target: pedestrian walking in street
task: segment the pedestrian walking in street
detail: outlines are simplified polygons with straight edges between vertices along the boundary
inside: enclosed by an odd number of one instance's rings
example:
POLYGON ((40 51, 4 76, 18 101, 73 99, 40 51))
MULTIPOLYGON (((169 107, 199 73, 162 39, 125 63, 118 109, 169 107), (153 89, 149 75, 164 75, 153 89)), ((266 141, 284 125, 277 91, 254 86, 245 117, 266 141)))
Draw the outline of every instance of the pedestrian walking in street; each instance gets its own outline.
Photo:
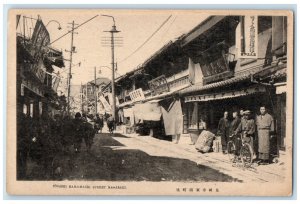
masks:
POLYGON ((113 134, 114 126, 114 119, 112 115, 111 114, 107 120, 107 124, 109 131, 109 132, 113 134))
POLYGON ((272 116, 266 112, 266 110, 265 106, 261 106, 260 109, 260 113, 261 114, 256 117, 256 122, 258 134, 258 150, 259 156, 258 154, 259 163, 264 164, 266 164, 270 162, 270 136, 275 133, 274 132, 274 121, 272 116))
POLYGON ((95 130, 97 134, 100 130, 100 133, 102 133, 102 129, 104 124, 103 119, 103 118, 98 115, 100 114, 96 114, 95 123, 95 130))
POLYGON ((82 121, 82 134, 86 147, 87 151, 89 152, 91 148, 93 141, 93 140, 95 133, 93 122, 91 118, 94 116, 92 114, 91 116, 86 118, 86 121, 84 118, 82 121))
POLYGON ((230 123, 228 119, 228 111, 225 111, 224 114, 223 118, 221 118, 219 122, 218 127, 217 135, 221 136, 222 150, 223 153, 225 154, 227 150, 227 144, 229 136, 230 127, 230 123))
POLYGON ((81 145, 84 132, 83 134, 83 128, 81 115, 78 111, 75 115, 75 120, 74 118, 72 126, 73 126, 74 141, 75 139, 74 143, 75 153, 79 153, 81 148, 81 145))
POLYGON ((73 122, 69 116, 65 116, 62 121, 62 138, 63 152, 67 154, 71 151, 70 150, 71 147, 74 143, 74 136, 73 131, 74 133, 73 126, 73 122))

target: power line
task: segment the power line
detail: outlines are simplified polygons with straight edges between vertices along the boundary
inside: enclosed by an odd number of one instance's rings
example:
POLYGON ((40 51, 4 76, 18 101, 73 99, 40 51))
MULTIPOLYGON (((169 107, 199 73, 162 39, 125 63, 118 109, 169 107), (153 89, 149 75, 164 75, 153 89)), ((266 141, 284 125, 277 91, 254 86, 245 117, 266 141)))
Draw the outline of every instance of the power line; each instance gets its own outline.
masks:
POLYGON ((171 17, 173 15, 170 15, 155 31, 147 38, 145 42, 138 47, 138 48, 125 58, 122 60, 118 62, 121 63, 125 61, 133 55, 140 49, 154 36, 165 24, 171 17))
POLYGON ((160 40, 160 44, 164 39, 164 38, 169 31, 170 29, 173 25, 173 24, 175 21, 177 17, 176 15, 175 17, 172 22, 171 22, 169 26, 162 37, 161 42, 160 40))
POLYGON ((72 32, 76 29, 80 27, 93 19, 99 16, 100 15, 97 15, 93 17, 84 22, 76 27, 75 27, 71 30, 66 33, 55 40, 50 43, 50 45, 59 40, 65 36, 72 32))

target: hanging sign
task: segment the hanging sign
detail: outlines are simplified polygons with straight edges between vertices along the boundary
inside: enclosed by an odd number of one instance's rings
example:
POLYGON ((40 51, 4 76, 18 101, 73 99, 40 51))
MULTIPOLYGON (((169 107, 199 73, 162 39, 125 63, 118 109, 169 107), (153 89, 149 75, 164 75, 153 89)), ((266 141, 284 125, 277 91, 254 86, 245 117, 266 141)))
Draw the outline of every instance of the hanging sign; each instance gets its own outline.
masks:
POLYGON ((131 101, 135 102, 140 101, 145 99, 144 93, 143 92, 141 88, 140 88, 138 89, 137 89, 129 93, 131 100, 131 101))
POLYGON ((101 103, 102 103, 103 106, 106 112, 111 112, 111 106, 110 105, 105 98, 101 95, 99 98, 101 103))

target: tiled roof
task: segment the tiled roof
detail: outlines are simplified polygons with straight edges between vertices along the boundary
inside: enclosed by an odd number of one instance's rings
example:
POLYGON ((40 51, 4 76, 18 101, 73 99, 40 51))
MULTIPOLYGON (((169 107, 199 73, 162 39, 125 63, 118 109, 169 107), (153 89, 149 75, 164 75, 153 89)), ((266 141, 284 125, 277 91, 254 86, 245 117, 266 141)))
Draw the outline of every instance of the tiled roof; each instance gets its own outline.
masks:
POLYGON ((224 86, 229 85, 246 80, 251 78, 251 75, 244 75, 246 76, 242 76, 236 77, 226 80, 202 86, 204 85, 201 84, 197 85, 197 84, 187 88, 180 91, 179 92, 180 95, 187 94, 193 92, 206 90, 210 89, 224 86))

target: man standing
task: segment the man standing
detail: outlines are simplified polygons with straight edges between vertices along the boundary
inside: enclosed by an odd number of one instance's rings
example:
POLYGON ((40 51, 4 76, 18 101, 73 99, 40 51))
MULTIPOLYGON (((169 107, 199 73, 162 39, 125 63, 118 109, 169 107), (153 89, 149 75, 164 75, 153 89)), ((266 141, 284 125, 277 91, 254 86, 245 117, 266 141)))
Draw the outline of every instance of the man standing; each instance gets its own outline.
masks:
POLYGON ((248 110, 246 111, 244 111, 243 114, 244 119, 242 119, 240 124, 237 129, 236 128, 235 134, 239 134, 238 133, 242 134, 242 139, 248 141, 252 148, 253 150, 253 141, 255 130, 255 124, 254 120, 249 118, 249 116, 251 112, 248 110))
POLYGON ((264 163, 268 163, 270 158, 269 159, 270 147, 270 135, 274 133, 274 124, 273 117, 269 114, 266 111, 265 105, 260 107, 260 112, 261 114, 256 118, 256 122, 258 133, 258 154, 259 152, 258 159, 260 160, 264 163))
POLYGON ((75 119, 73 119, 72 123, 73 129, 72 129, 74 136, 74 143, 75 153, 79 153, 81 148, 81 146, 83 135, 83 120, 80 113, 78 111, 75 115, 75 119))
POLYGON ((113 134, 114 126, 115 125, 114 122, 115 122, 113 117, 111 114, 107 120, 107 125, 110 133, 113 134))
POLYGON ((240 113, 241 121, 244 120, 244 110, 242 109, 241 108, 240 113))
POLYGON ((100 133, 102 133, 102 129, 104 124, 103 122, 103 118, 98 115, 100 114, 96 114, 95 122, 95 126, 94 126, 96 133, 98 133, 100 129, 100 133))
POLYGON ((231 122, 230 135, 234 134, 234 133, 238 127, 241 122, 241 120, 238 116, 238 115, 237 111, 234 111, 232 115, 233 117, 233 121, 231 122))
POLYGON ((227 148, 228 137, 229 138, 230 123, 228 119, 228 113, 226 110, 224 113, 224 117, 220 119, 218 126, 218 130, 217 135, 219 135, 221 136, 222 150, 225 155, 227 148))

